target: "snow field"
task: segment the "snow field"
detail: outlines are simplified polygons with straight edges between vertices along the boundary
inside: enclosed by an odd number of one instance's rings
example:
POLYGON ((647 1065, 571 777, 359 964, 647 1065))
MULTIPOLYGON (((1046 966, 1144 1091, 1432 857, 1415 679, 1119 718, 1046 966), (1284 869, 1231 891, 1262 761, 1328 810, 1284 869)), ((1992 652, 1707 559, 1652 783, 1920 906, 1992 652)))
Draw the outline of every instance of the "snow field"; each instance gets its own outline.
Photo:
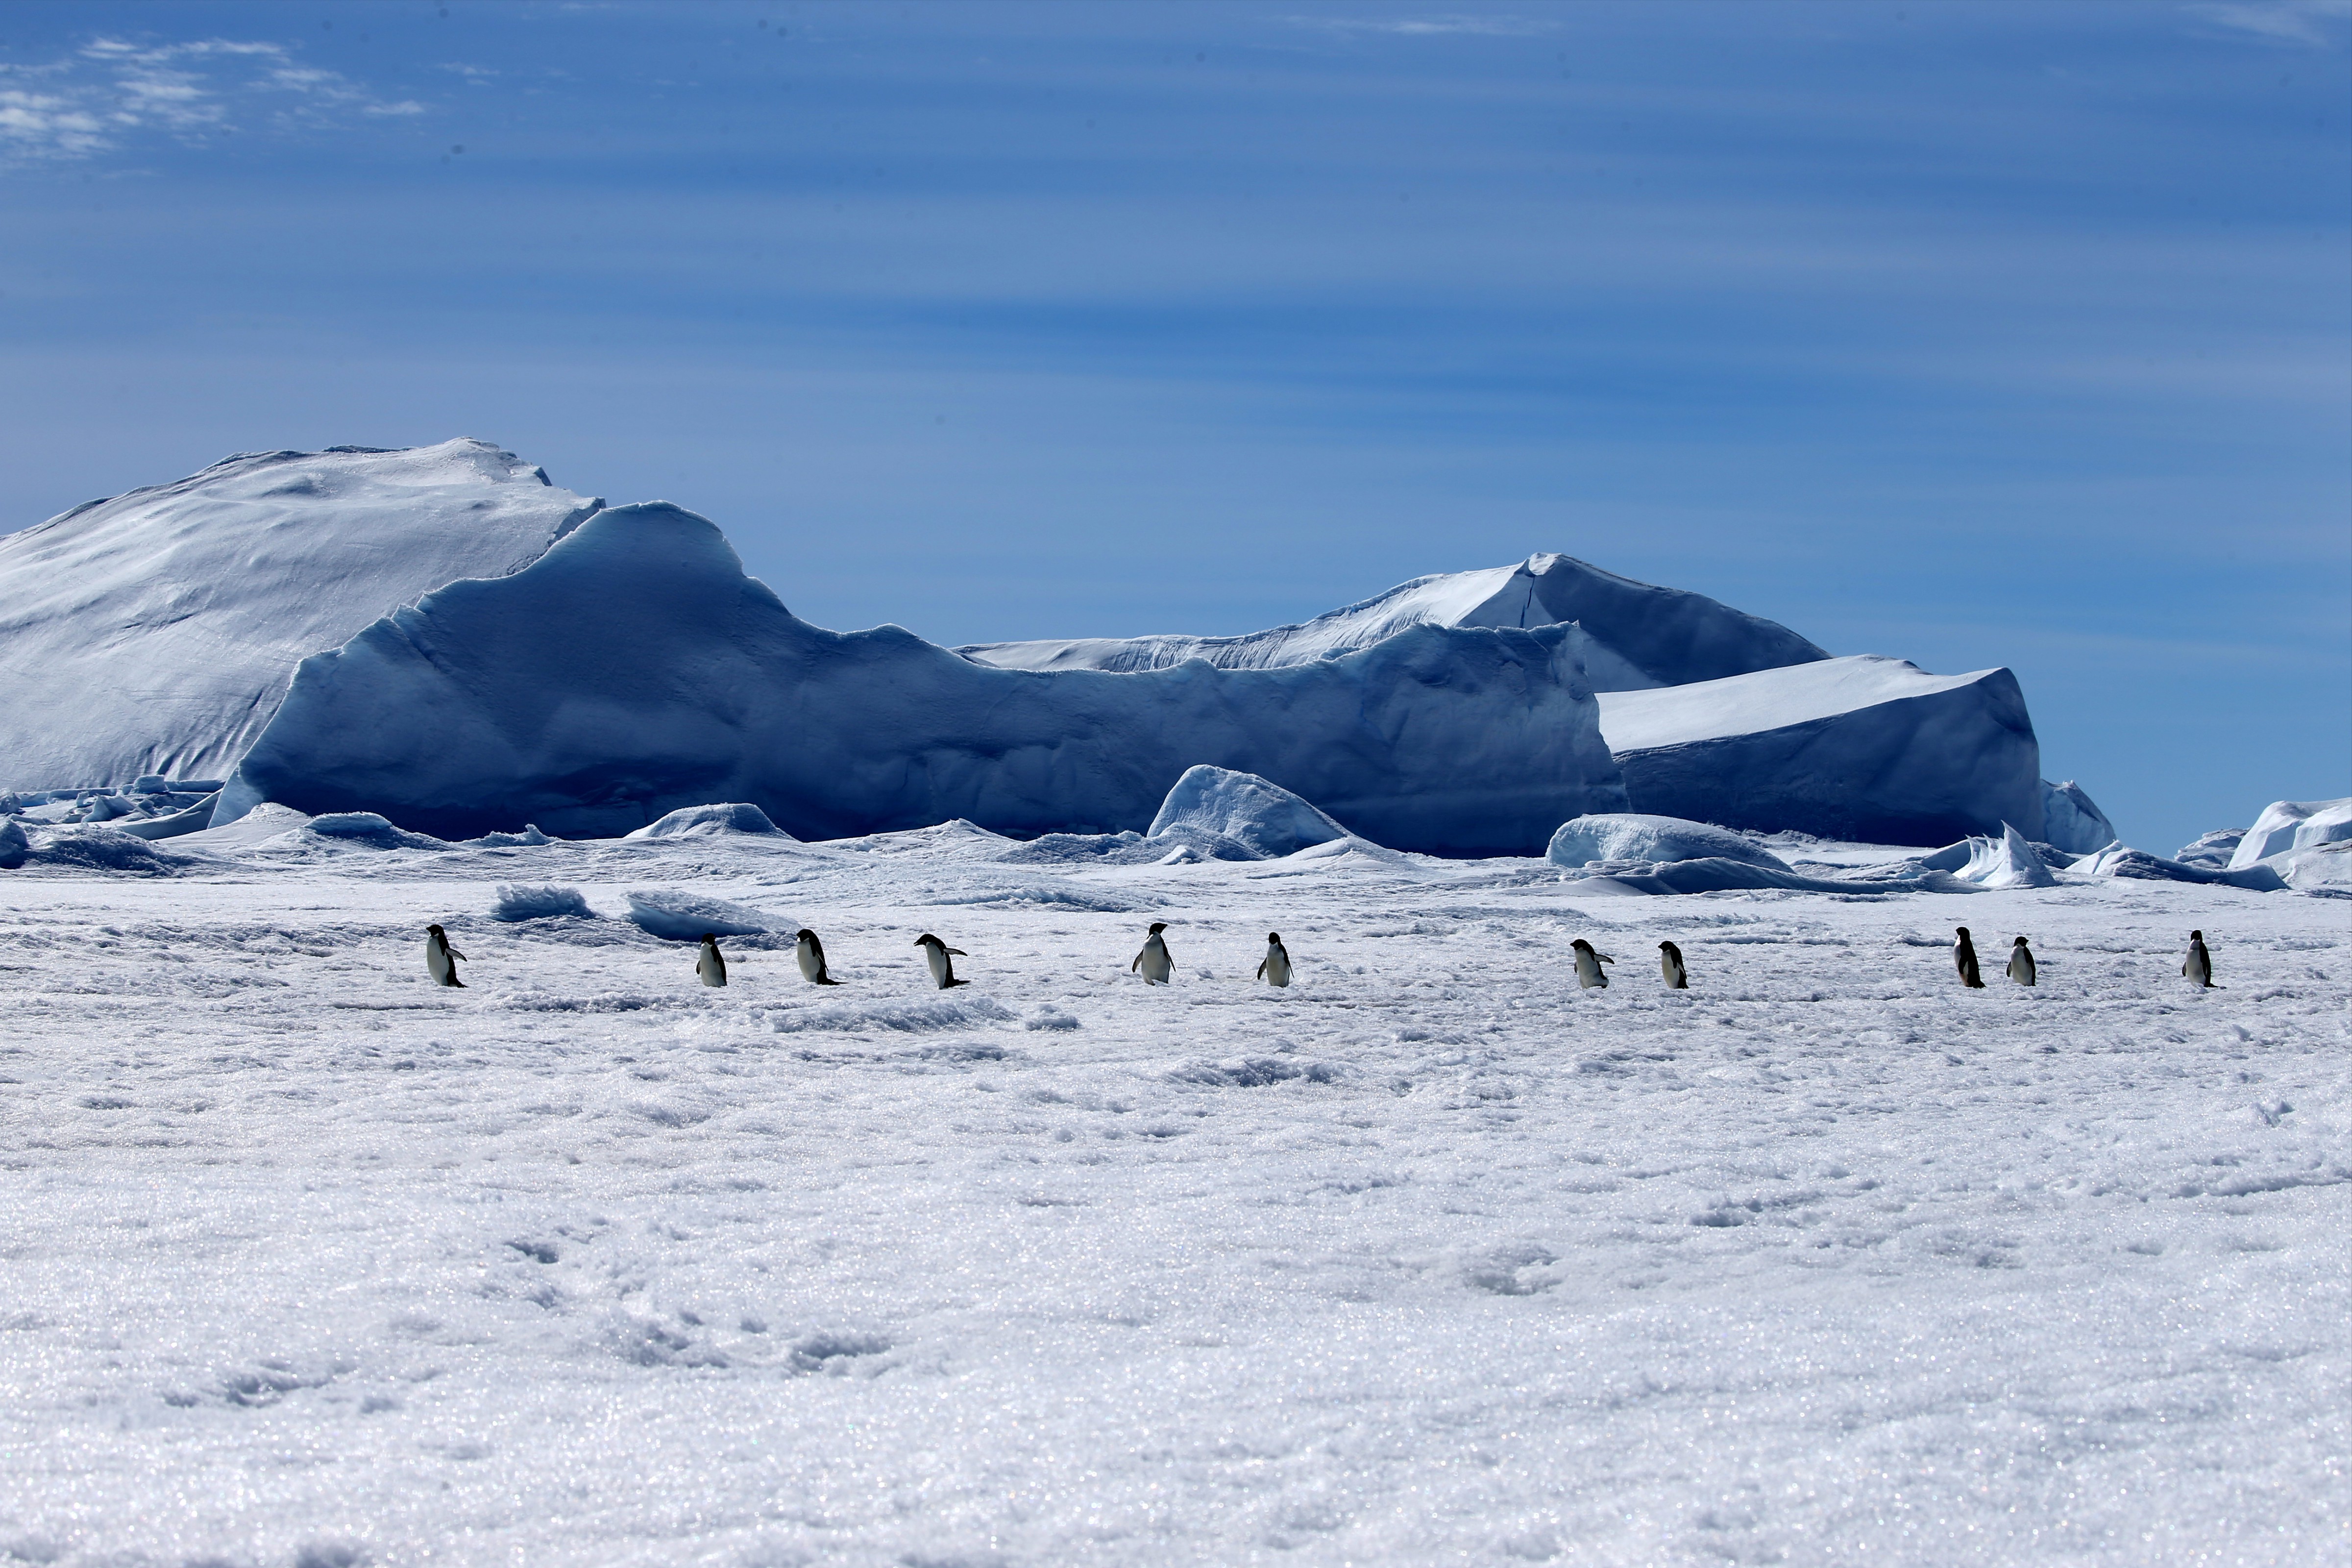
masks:
POLYGON ((1332 857, 1181 866, 1001 867, 947 828, 829 847, 736 838, 478 851, 253 850, 175 879, 10 873, 0 917, 2 1180, 0 1562, 232 1563, 2312 1563, 2343 1550, 2347 1490, 2347 928, 2341 902, 2216 887, 2108 881, 1960 897, 1584 897, 1539 862, 1332 857), (804 986, 783 934, 730 939, 730 988, 696 986, 690 948, 639 930, 625 894, 651 883, 803 918, 823 934, 840 989, 804 986), (2029 934, 2044 984, 1959 992, 1944 942, 1965 921, 1988 956, 2029 934), (499 882, 579 888, 598 917, 497 921, 499 882), (425 984, 418 932, 437 919, 471 959, 465 991, 425 984), (1147 989, 1124 972, 1150 920, 1168 921, 1177 983, 1147 989), (929 930, 967 951, 968 990, 930 991, 913 937, 929 930), (2188 928, 2207 931, 2226 991, 2193 994, 2176 973, 2188 928), (1564 953, 1580 934, 1618 959, 1607 992, 1580 993, 1564 953), (1299 965, 1288 993, 1249 982, 1273 929, 1299 965), (1694 991, 1658 988, 1659 939, 1683 946, 1694 991))

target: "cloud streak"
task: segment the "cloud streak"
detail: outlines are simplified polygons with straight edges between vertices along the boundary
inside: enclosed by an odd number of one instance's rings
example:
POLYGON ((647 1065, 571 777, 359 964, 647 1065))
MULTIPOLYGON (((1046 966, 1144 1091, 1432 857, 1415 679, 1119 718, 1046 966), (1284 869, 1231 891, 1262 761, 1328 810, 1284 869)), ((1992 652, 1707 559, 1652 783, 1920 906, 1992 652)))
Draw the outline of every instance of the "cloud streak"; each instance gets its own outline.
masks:
POLYGON ((2332 43, 2334 28, 2352 19, 2352 0, 2209 0, 2205 3, 2189 5, 2185 9, 2212 26, 2273 43, 2325 47, 2332 43))
POLYGON ((0 64, 0 163, 86 159, 123 148, 144 135, 161 134, 188 144, 241 128, 240 116, 255 116, 278 131, 326 127, 348 114, 382 117, 422 114, 425 106, 412 100, 386 101, 338 71, 304 64, 289 47, 275 42, 214 38, 161 44, 100 36, 64 58, 36 66, 0 64))

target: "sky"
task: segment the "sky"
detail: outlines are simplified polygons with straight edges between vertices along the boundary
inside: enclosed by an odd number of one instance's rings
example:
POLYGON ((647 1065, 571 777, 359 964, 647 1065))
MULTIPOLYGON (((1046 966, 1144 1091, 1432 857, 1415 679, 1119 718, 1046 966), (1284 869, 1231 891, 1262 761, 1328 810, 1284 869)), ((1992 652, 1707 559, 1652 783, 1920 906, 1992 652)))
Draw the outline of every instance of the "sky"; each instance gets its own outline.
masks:
POLYGON ((842 629, 892 621, 939 641, 1248 630, 1310 616, 1410 578, 1558 551, 1782 621, 1836 653, 1889 653, 1942 673, 2007 665, 2023 682, 2050 777, 2079 779, 2133 843, 2165 854, 2206 828, 2245 826, 2266 802, 2352 791, 2352 0, 1579 5, 705 3, 14 4, 0 8, 0 531, 243 451, 488 438, 611 502, 665 498, 710 516, 797 614, 842 629))

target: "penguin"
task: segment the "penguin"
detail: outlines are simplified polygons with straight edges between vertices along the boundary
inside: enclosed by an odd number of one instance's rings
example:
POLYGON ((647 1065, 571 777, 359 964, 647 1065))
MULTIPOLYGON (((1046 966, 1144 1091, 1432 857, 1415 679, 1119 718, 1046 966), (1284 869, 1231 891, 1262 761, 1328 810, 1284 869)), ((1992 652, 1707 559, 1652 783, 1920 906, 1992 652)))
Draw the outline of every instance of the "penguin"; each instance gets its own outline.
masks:
POLYGON ((916 944, 924 948, 926 962, 937 987, 942 989, 970 984, 954 975, 950 956, 970 956, 961 950, 949 948, 935 935, 925 933, 917 939, 916 944))
POLYGON ((1953 948, 1954 962, 1964 988, 1983 988, 1979 963, 1969 929, 1963 926, 1956 928, 1957 939, 1953 948))
POLYGON ((728 984, 726 962, 719 947, 716 934, 706 933, 701 937, 699 951, 696 963, 696 972, 703 985, 709 987, 725 987, 728 984))
POLYGON ((463 988, 464 984, 457 976, 454 962, 467 957, 450 946, 443 927, 436 923, 427 925, 425 950, 425 966, 433 983, 436 985, 463 988))
POLYGON ((803 929, 797 932, 795 956, 799 969, 809 983, 820 985, 835 985, 842 984, 829 977, 824 949, 817 935, 813 930, 803 929))
POLYGON ((1580 988, 1606 987, 1610 982, 1600 966, 1603 963, 1614 963, 1613 957, 1598 953, 1585 939, 1580 938, 1572 942, 1576 973, 1580 988))
POLYGON ((2214 988, 2210 957, 2200 931, 2193 929, 2189 935, 2189 943, 2180 973, 2200 988, 2214 988))
POLYGON ((1150 927, 1145 943, 1130 964, 1130 973, 1139 971, 1147 984, 1169 984, 1172 973, 1172 961, 1161 933, 1166 928, 1165 922, 1153 922, 1150 927))
POLYGON ((1688 989, 1686 969, 1680 948, 1670 940, 1659 942, 1661 968, 1665 987, 1669 989, 1688 989))
POLYGON ((2021 935, 2014 938, 2012 949, 2006 968, 2007 976, 2019 984, 2031 987, 2036 985, 2036 964, 2028 944, 2028 939, 2021 935))
POLYGON ((1267 939, 1267 952, 1257 969, 1257 976, 1276 987, 1288 987, 1292 975, 1292 965, 1278 932, 1270 932, 1267 939))

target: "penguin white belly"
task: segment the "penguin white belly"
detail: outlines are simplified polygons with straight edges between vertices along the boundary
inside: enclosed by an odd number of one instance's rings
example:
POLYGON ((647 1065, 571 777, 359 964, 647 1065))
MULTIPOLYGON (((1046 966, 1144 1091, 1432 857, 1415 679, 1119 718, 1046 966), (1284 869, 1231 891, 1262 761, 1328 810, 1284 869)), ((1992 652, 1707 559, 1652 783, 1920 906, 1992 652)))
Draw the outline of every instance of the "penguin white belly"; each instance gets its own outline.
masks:
POLYGON ((813 984, 817 983, 824 976, 824 965, 812 944, 804 941, 796 943, 796 963, 805 980, 813 984))
POLYGON ((1597 955, 1580 951, 1575 957, 1576 973, 1580 986, 1586 988, 1605 988, 1609 982, 1597 955))
POLYGON ((951 977, 951 962, 942 947, 928 945, 924 949, 926 960, 935 988, 947 988, 951 977))
POLYGON ((708 946, 698 956, 696 970, 701 984, 708 987, 725 987, 728 984, 724 957, 708 946))
POLYGON ((1172 961, 1163 940, 1155 934, 1148 939, 1139 957, 1138 967, 1145 981, 1150 984, 1169 984, 1172 973, 1172 961))
POLYGON ((1663 981, 1668 989, 1687 989, 1686 973, 1684 963, 1669 954, 1662 956, 1661 966, 1663 981))
POLYGON ((432 982, 436 985, 446 987, 452 984, 455 979, 455 963, 443 944, 428 935, 425 944, 425 964, 432 982))
POLYGON ((2013 950, 2007 967, 2008 977, 2017 984, 2026 986, 2036 986, 2036 966, 2031 953, 2023 949, 2013 950))
POLYGON ((1276 948, 1269 951, 1262 967, 1262 973, 1267 984, 1278 987, 1287 987, 1291 982, 1292 968, 1284 950, 1276 948))

